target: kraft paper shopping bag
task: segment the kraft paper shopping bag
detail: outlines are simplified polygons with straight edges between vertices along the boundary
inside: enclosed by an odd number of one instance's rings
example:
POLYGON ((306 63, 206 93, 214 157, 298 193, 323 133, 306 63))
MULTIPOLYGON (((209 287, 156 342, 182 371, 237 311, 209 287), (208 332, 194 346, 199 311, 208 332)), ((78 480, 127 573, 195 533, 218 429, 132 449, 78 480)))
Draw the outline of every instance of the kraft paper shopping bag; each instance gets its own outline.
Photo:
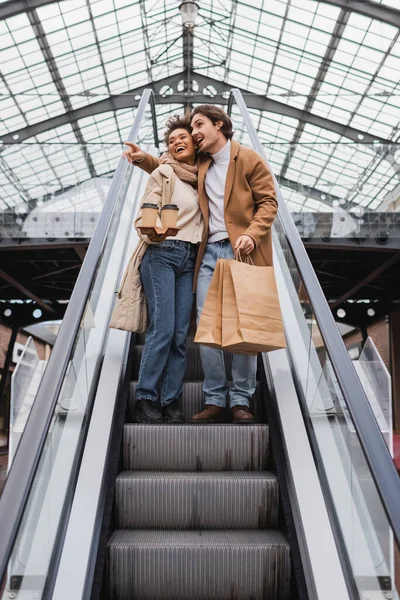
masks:
POLYGON ((215 270, 212 278, 210 284, 199 321, 196 334, 194 341, 201 344, 216 348, 221 348, 222 338, 221 326, 222 312, 222 286, 224 271, 224 266, 227 261, 224 259, 219 259, 216 264, 215 270))
POLYGON ((236 260, 226 260, 224 268, 222 314, 222 349, 236 353, 253 354, 284 348, 286 344, 283 324, 273 267, 265 266, 266 267, 257 266, 236 260))

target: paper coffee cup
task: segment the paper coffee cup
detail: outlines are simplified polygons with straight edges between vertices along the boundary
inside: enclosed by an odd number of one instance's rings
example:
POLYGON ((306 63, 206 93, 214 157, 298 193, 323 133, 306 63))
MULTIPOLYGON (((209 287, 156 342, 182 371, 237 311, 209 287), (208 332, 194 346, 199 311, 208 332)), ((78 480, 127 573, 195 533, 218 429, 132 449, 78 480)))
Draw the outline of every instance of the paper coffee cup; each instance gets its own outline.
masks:
POLYGON ((141 208, 142 210, 142 227, 155 227, 156 225, 158 213, 158 208, 157 204, 151 203, 144 203, 141 208))
POLYGON ((179 210, 177 205, 173 204, 167 204, 162 207, 161 212, 161 219, 163 228, 176 228, 177 224, 179 210))

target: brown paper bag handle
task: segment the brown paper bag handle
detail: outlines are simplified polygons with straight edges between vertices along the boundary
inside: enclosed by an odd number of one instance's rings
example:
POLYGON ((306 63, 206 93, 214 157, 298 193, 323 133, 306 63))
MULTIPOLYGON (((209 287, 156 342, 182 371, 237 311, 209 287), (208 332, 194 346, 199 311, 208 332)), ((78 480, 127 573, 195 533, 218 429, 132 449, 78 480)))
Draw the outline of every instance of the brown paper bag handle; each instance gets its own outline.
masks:
POLYGON ((247 256, 242 257, 239 248, 235 253, 235 260, 239 260, 241 262, 245 262, 243 263, 250 262, 248 263, 254 266, 254 263, 250 255, 245 255, 247 256))

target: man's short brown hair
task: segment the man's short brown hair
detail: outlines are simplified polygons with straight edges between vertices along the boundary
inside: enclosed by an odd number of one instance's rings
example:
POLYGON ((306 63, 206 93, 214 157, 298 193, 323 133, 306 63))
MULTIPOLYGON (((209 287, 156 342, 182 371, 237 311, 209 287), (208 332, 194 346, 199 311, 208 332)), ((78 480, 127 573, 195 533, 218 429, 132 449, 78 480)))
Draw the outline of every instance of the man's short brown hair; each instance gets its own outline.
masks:
POLYGON ((191 120, 196 114, 201 114, 211 120, 214 125, 219 121, 223 123, 221 131, 227 139, 231 139, 234 133, 231 119, 225 111, 217 106, 209 104, 200 105, 195 107, 191 114, 191 120))
POLYGON ((175 115, 168 119, 166 123, 166 129, 164 132, 163 140, 168 148, 169 137, 172 132, 177 129, 184 129, 191 134, 192 130, 190 123, 191 123, 191 118, 189 114, 182 115, 175 115))

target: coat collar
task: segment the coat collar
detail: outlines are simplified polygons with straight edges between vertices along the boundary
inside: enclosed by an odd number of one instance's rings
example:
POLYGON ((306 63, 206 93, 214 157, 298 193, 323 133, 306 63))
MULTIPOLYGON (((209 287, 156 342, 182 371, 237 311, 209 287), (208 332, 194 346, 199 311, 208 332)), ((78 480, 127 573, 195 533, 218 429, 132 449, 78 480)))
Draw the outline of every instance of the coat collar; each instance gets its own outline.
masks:
POLYGON ((212 161, 211 155, 204 155, 199 163, 198 178, 198 190, 199 204, 202 215, 206 224, 206 229, 208 226, 209 213, 208 200, 204 189, 205 177, 206 173, 212 161))
POLYGON ((236 160, 237 157, 240 149, 240 143, 234 140, 231 140, 231 147, 230 156, 231 160, 236 160))
POLYGON ((167 178, 172 176, 174 172, 172 166, 171 166, 167 164, 160 164, 158 168, 159 172, 165 177, 167 177, 167 178))
POLYGON ((236 171, 236 161, 239 151, 241 145, 237 142, 232 140, 231 143, 230 156, 230 160, 228 168, 225 187, 224 200, 224 207, 226 208, 230 198, 236 171))

